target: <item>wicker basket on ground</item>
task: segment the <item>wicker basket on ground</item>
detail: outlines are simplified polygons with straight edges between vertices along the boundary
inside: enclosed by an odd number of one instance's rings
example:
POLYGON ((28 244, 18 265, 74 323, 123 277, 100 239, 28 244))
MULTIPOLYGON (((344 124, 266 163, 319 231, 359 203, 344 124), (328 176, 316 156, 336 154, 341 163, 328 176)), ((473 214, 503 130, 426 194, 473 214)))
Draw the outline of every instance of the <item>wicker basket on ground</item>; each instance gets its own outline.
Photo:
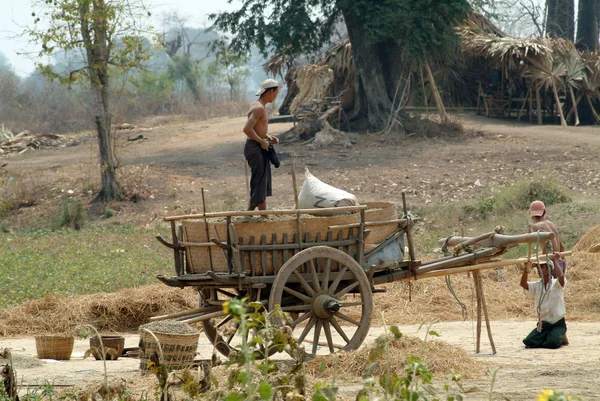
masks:
POLYGON ((176 370, 189 368, 192 364, 195 358, 198 345, 199 333, 186 324, 181 322, 169 321, 160 321, 144 325, 140 327, 140 370, 147 371, 151 356, 156 352, 160 357, 159 342, 162 353, 161 364, 165 366, 170 370, 176 370))
POLYGON ((73 351, 74 341, 74 336, 43 335, 35 336, 37 355, 39 359, 69 360, 73 351))

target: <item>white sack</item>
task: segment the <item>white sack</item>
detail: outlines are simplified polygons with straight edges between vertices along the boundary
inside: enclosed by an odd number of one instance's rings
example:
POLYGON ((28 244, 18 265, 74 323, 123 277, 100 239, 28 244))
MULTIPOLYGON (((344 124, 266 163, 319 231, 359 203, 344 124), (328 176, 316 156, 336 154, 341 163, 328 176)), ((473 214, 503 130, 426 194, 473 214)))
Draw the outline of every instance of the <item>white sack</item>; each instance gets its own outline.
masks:
POLYGON ((359 205, 357 198, 352 194, 324 183, 312 175, 306 167, 305 172, 305 176, 302 188, 299 195, 299 209, 325 208, 349 206, 359 205))

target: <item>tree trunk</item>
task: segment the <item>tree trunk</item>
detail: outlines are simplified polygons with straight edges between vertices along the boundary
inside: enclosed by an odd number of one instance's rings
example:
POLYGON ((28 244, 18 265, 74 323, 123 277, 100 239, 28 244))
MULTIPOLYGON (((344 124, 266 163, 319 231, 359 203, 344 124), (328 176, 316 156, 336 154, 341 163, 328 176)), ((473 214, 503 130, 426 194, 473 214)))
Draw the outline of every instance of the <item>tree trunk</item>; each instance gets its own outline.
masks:
POLYGON ((392 102, 387 87, 396 88, 390 78, 391 74, 386 73, 385 66, 387 59, 386 52, 394 50, 388 48, 382 43, 369 43, 364 36, 364 27, 351 11, 342 7, 342 12, 347 26, 349 39, 352 44, 352 50, 357 80, 357 88, 354 108, 350 113, 351 117, 367 116, 370 126, 378 128, 384 127, 392 110, 392 102))
POLYGON ((554 36, 568 39, 572 41, 574 40, 574 0, 547 0, 547 7, 548 9, 546 23, 546 31, 549 36, 554 37, 554 36))
MULTIPOLYGON (((92 26, 93 32, 86 29, 82 32, 86 48, 88 65, 95 116, 99 147, 101 178, 101 189, 95 200, 100 201, 119 200, 123 199, 123 191, 116 179, 116 170, 117 164, 114 152, 114 144, 112 136, 109 91, 108 61, 110 57, 107 41, 108 25, 103 17, 106 12, 104 0, 94 0, 93 5, 94 24, 92 26)), ((81 7, 82 12, 86 11, 81 7)))
POLYGON ((579 0, 578 13, 577 36, 577 41, 579 45, 584 46, 591 52, 595 51, 598 47, 598 35, 599 37, 597 18, 597 11, 596 9, 598 0, 579 0))

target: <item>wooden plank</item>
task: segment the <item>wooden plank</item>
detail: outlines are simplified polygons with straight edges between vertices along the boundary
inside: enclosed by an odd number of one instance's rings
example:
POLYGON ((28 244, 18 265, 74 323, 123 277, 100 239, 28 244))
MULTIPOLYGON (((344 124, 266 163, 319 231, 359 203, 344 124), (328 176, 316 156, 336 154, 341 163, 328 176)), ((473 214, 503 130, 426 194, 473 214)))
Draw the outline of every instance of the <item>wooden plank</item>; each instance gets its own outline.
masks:
MULTIPOLYGON (((393 219, 391 220, 375 221, 369 222, 365 222, 364 225, 366 227, 370 227, 384 225, 397 223, 399 226, 403 227, 408 224, 408 219, 393 219)), ((328 229, 333 230, 339 230, 343 229, 360 227, 361 223, 353 223, 351 224, 337 225, 329 226, 328 229)), ((413 221, 417 221, 416 217, 413 221)))
POLYGON ((184 273, 181 264, 181 260, 178 240, 177 235, 175 222, 171 222, 171 231, 173 242, 174 260, 176 273, 178 276, 184 273))
POLYGON ((244 241, 243 237, 239 237, 238 240, 238 244, 239 244, 237 248, 238 248, 240 255, 240 268, 241 272, 245 271, 245 255, 249 253, 244 251, 242 248, 239 248, 243 245, 244 241))
MULTIPOLYGON (((342 231, 339 231, 337 240, 338 242, 342 242, 344 240, 344 236, 342 231)), ((338 249, 344 252, 345 252, 344 246, 343 245, 339 245, 341 246, 338 246, 338 249)))
POLYGON ((214 217, 243 216, 275 215, 285 215, 310 214, 320 215, 325 214, 338 214, 349 212, 357 212, 361 210, 365 210, 368 206, 365 205, 361 206, 349 206, 333 208, 318 208, 294 210, 266 210, 244 211, 237 211, 215 212, 203 214, 182 215, 176 216, 168 216, 164 218, 164 221, 173 221, 190 219, 195 220, 201 219, 206 216, 208 218, 214 217))
POLYGON ((179 242, 180 247, 181 246, 188 247, 213 247, 218 246, 218 245, 212 242, 191 242, 181 241, 183 242, 179 242))
MULTIPOLYGON (((354 248, 356 247, 352 246, 355 244, 351 244, 353 245, 348 245, 346 249, 346 252, 349 256, 353 256, 354 248)), ((355 238, 354 233, 355 228, 350 228, 348 231, 348 239, 355 238)))
POLYGON ((364 261, 365 252, 364 251, 364 244, 365 238, 364 234, 365 228, 365 211, 363 210, 364 211, 360 211, 361 217, 361 224, 359 228, 359 234, 358 232, 359 238, 357 253, 357 259, 358 263, 362 265, 364 261))
MULTIPOLYGON (((266 248, 262 248, 264 249, 261 252, 261 260, 262 276, 266 275, 267 265, 267 255, 266 248)), ((267 244, 266 239, 266 235, 262 235, 261 238, 261 245, 266 246, 267 244)))
MULTIPOLYGON (((277 250, 273 250, 272 253, 272 262, 274 274, 279 271, 280 266, 279 263, 279 251, 277 250)), ((271 242, 272 244, 276 244, 278 243, 277 238, 277 234, 273 233, 271 242)))
MULTIPOLYGON (((249 255, 250 273, 252 275, 254 275, 254 273, 256 266, 256 251, 250 251, 249 255)), ((255 240, 254 236, 250 236, 249 241, 248 240, 249 245, 253 245, 255 244, 255 240)))
POLYGON ((289 258, 289 254, 288 253, 289 251, 287 247, 285 247, 289 244, 288 241, 288 235, 287 233, 283 233, 282 239, 282 243, 283 247, 281 248, 282 250, 282 266, 286 263, 289 258))
MULTIPOLYGON (((303 248, 306 248, 312 245, 308 245, 306 244, 311 244, 311 234, 310 232, 306 232, 305 235, 305 240, 303 246, 303 248)), ((304 272, 307 273, 308 273, 308 264, 305 264, 304 267, 304 272)))
MULTIPOLYGON (((228 262, 227 260, 228 266, 228 270, 230 274, 233 272, 233 259, 231 246, 232 244, 232 238, 229 234, 229 232, 227 232, 227 243, 228 247, 227 256, 228 262)), ((231 217, 227 217, 226 220, 227 227, 229 227, 231 223, 231 217)))
MULTIPOLYGON (((233 257, 236 273, 241 274, 242 270, 243 271, 242 267, 242 263, 243 257, 241 253, 237 247, 237 244, 233 243, 232 242, 231 247, 233 251, 233 257)), ((231 238, 237 238, 236 229, 235 231, 235 226, 232 222, 228 227, 229 234, 231 238)))
MULTIPOLYGON (((239 248, 242 251, 256 251, 260 252, 264 249, 268 251, 275 250, 292 250, 296 254, 300 247, 296 240, 297 233, 294 236, 294 242, 286 244, 268 244, 263 246, 259 244, 251 245, 240 245, 239 248)), ((345 239, 333 241, 311 242, 309 246, 321 246, 344 247, 358 243, 358 238, 352 238, 350 239, 345 239)), ((302 246, 304 250, 306 247, 304 243, 302 246)))

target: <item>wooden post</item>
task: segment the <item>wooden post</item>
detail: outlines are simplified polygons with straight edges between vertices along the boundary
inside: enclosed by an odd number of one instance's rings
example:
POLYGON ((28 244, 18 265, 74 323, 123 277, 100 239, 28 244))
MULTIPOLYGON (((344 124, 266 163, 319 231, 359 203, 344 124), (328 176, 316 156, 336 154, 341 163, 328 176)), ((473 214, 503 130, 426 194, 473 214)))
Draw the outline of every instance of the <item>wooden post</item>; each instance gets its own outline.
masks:
POLYGON ((556 104, 556 108, 558 112, 560 118, 561 124, 561 126, 567 126, 562 109, 556 86, 553 81, 552 86, 552 88, 554 97, 556 104))
MULTIPOLYGON (((412 240, 411 233, 410 220, 407 225, 406 231, 407 237, 407 241, 409 248, 409 252, 411 262, 416 260, 412 240)), ((404 215, 408 218, 408 213, 406 201, 405 192, 402 192, 402 198, 404 215)))
POLYGON ((473 276, 476 294, 477 304, 477 324, 476 347, 476 353, 480 353, 481 334, 482 322, 482 310, 484 315, 488 337, 492 350, 493 354, 497 354, 496 353, 495 343, 494 343, 485 298, 482 281, 479 270, 473 270, 473 276))
POLYGON ((477 310, 477 319, 476 342, 476 347, 475 351, 478 355, 480 352, 481 328, 481 312, 482 310, 481 299, 479 283, 478 282, 480 277, 479 273, 476 269, 473 273, 474 285, 476 294, 477 310))
POLYGON ((447 114, 442 100, 437 88, 434 78, 433 74, 427 61, 425 61, 424 66, 427 73, 431 88, 433 97, 438 109, 440 116, 441 123, 444 124, 448 122, 449 118, 447 114))
POLYGON ((175 269, 178 276, 183 274, 183 267, 181 264, 181 251, 179 248, 179 241, 177 236, 176 225, 175 221, 171 221, 171 230, 173 241, 173 247, 175 263, 175 269))
MULTIPOLYGON (((420 64, 419 69, 420 76, 422 87, 426 111, 426 117, 429 118, 429 108, 426 89, 424 79, 422 68, 420 64)), ((479 110, 480 101, 478 96, 477 110, 479 110)), ((480 84, 480 89, 481 87, 481 82, 480 84)), ((481 94, 481 89, 480 92, 481 94)))
POLYGON ((521 107, 518 112, 517 117, 517 121, 520 121, 521 116, 521 112, 523 111, 526 104, 530 96, 531 87, 530 89, 529 87, 526 95, 524 99, 521 107))
POLYGON ((542 125, 542 113, 541 100, 540 87, 536 82, 536 97, 537 115, 538 125, 542 125))
POLYGON ((365 211, 364 209, 360 211, 360 218, 361 220, 359 228, 359 232, 358 257, 358 262, 362 267, 362 265, 364 261, 365 252, 364 241, 365 219, 365 211))
MULTIPOLYGON (((576 99, 574 93, 573 88, 570 84, 569 87, 569 92, 573 106, 571 111, 575 111, 574 112, 575 116, 575 126, 578 126, 580 123, 577 108, 578 101, 576 99)), ((566 119, 568 119, 571 114, 571 112, 570 112, 566 119)))
POLYGON ((496 350, 495 345, 492 334, 486 302, 485 297, 484 291, 483 284, 479 271, 476 271, 478 276, 478 282, 480 289, 479 291, 480 295, 481 305, 483 310, 488 338, 489 339, 493 354, 497 354, 496 350))
MULTIPOLYGON (((203 186, 201 189, 202 202, 203 206, 204 224, 205 224, 206 240, 208 242, 210 242, 209 229, 206 214, 207 213, 206 209, 206 205, 204 191, 203 186)), ((215 270, 213 269, 212 252, 211 247, 206 247, 208 248, 209 258, 209 266, 211 271, 215 270)))
MULTIPOLYGON (((530 86, 529 95, 529 121, 531 124, 533 117, 533 88, 534 87, 530 86)), ((530 84, 530 85, 534 85, 533 80, 530 84)))

